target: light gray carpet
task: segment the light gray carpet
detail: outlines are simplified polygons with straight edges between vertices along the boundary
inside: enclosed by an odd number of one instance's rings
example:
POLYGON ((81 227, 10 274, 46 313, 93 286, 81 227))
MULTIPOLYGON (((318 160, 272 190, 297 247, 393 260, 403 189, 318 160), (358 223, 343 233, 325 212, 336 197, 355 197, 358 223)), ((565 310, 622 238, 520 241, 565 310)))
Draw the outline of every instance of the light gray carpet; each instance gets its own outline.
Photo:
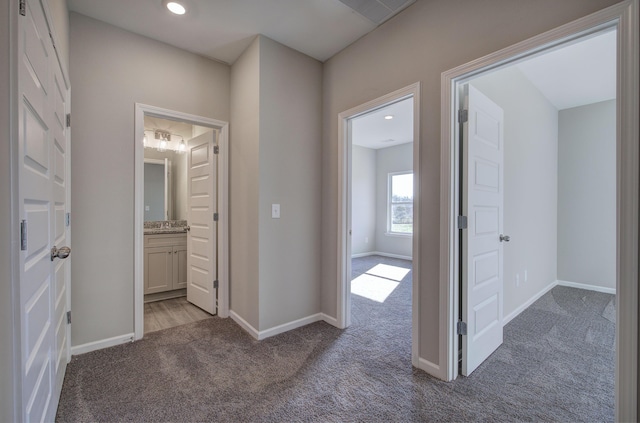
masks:
MULTIPOLYGON (((505 343, 468 378, 461 377, 451 383, 440 382, 411 367, 411 273, 382 305, 354 295, 352 327, 344 331, 320 322, 259 342, 254 340, 229 319, 214 318, 152 333, 140 341, 74 357, 68 367, 57 416, 58 422, 119 421, 323 422, 328 421, 392 422, 423 421, 614 421, 614 296, 558 286, 505 327, 505 343)), ((354 261, 354 275, 370 268, 374 262, 369 258, 354 261)), ((409 262, 377 257, 384 263, 405 267, 411 266, 409 262)))

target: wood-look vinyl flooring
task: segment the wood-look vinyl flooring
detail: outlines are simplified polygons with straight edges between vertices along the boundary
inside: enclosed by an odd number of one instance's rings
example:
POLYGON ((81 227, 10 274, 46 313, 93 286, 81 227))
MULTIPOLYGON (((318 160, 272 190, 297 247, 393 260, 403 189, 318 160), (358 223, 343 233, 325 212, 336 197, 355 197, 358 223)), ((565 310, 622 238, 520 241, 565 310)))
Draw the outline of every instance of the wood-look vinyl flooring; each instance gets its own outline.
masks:
POLYGON ((147 303, 144 306, 144 332, 146 333, 178 326, 212 317, 212 315, 193 305, 187 301, 186 297, 180 297, 166 300, 147 303))

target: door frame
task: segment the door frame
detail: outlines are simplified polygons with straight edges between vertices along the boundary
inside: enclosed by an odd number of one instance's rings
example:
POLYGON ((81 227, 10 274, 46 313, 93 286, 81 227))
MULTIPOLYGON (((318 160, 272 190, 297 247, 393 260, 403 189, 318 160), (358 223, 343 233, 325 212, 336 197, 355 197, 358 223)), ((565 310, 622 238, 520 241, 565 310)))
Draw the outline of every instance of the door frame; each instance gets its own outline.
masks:
POLYGON ((224 318, 229 316, 229 208, 228 176, 229 162, 229 126, 228 122, 157 107, 140 103, 135 103, 135 117, 134 178, 135 182, 134 193, 134 340, 142 339, 144 332, 144 162, 144 117, 148 116, 167 119, 177 120, 195 125, 209 127, 219 131, 218 142, 219 149, 217 182, 218 198, 218 211, 219 215, 217 248, 218 256, 218 316, 224 318))
POLYGON ((640 134, 638 116, 640 111, 639 100, 639 47, 639 13, 640 5, 638 0, 627 0, 620 3, 443 73, 441 79, 441 162, 440 305, 440 359, 446 371, 446 381, 457 377, 458 340, 455 331, 458 313, 458 240, 456 222, 459 180, 457 172, 458 142, 458 126, 456 120, 458 105, 458 87, 466 81, 487 71, 494 70, 522 59, 609 28, 617 28, 617 162, 617 243, 616 376, 616 421, 636 421, 638 414, 638 296, 639 186, 640 165, 639 148, 640 134))
POLYGON ((342 112, 338 116, 338 213, 337 302, 337 316, 335 324, 338 328, 344 329, 351 324, 351 298, 350 294, 351 280, 351 226, 352 208, 351 189, 352 167, 352 144, 350 126, 350 120, 374 110, 407 98, 413 98, 413 143, 414 215, 412 245, 412 364, 418 368, 418 360, 419 274, 419 256, 420 176, 420 82, 412 84, 342 112))

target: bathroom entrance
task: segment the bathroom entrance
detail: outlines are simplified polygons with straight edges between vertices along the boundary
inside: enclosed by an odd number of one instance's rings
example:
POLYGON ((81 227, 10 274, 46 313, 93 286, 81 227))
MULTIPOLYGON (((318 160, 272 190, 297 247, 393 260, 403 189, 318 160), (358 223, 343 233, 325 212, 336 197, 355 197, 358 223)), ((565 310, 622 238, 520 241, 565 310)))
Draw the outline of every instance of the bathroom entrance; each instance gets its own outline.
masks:
POLYGON ((135 337, 140 340, 144 333, 201 320, 227 310, 226 288, 227 284, 226 245, 226 197, 226 123, 137 104, 136 125, 139 141, 136 146, 136 224, 135 249, 136 276, 134 293, 135 337))

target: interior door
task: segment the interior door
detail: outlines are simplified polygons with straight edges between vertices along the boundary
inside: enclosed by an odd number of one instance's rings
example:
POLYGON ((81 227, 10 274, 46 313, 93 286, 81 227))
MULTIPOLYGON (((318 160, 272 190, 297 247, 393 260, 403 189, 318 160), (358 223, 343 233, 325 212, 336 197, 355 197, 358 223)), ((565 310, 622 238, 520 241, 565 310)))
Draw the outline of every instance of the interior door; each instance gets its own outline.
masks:
POLYGON ((187 218, 189 230, 187 237, 187 300, 211 314, 215 314, 217 310, 217 289, 214 284, 217 278, 217 223, 214 215, 217 211, 217 203, 216 182, 217 156, 214 151, 216 136, 215 131, 211 131, 190 140, 188 148, 187 186, 187 218))
POLYGON ((69 230, 66 217, 69 210, 69 145, 66 123, 68 89, 55 54, 44 12, 38 0, 26 0, 24 16, 19 19, 18 53, 20 58, 18 75, 19 103, 19 175, 18 179, 19 211, 21 222, 21 253, 19 257, 19 295, 21 340, 20 344, 23 421, 53 421, 69 356, 69 327, 67 323, 69 262, 61 259, 68 255, 66 249, 57 250, 53 249, 69 245, 69 230), (51 251, 57 251, 54 258, 51 251))
POLYGON ((468 228, 462 231, 462 319, 467 325, 467 335, 462 337, 462 374, 468 376, 503 342, 503 244, 502 240, 504 187, 503 182, 504 167, 503 110, 472 86, 468 86, 465 103, 468 111, 468 119, 463 128, 463 177, 462 214, 468 218, 468 228))

